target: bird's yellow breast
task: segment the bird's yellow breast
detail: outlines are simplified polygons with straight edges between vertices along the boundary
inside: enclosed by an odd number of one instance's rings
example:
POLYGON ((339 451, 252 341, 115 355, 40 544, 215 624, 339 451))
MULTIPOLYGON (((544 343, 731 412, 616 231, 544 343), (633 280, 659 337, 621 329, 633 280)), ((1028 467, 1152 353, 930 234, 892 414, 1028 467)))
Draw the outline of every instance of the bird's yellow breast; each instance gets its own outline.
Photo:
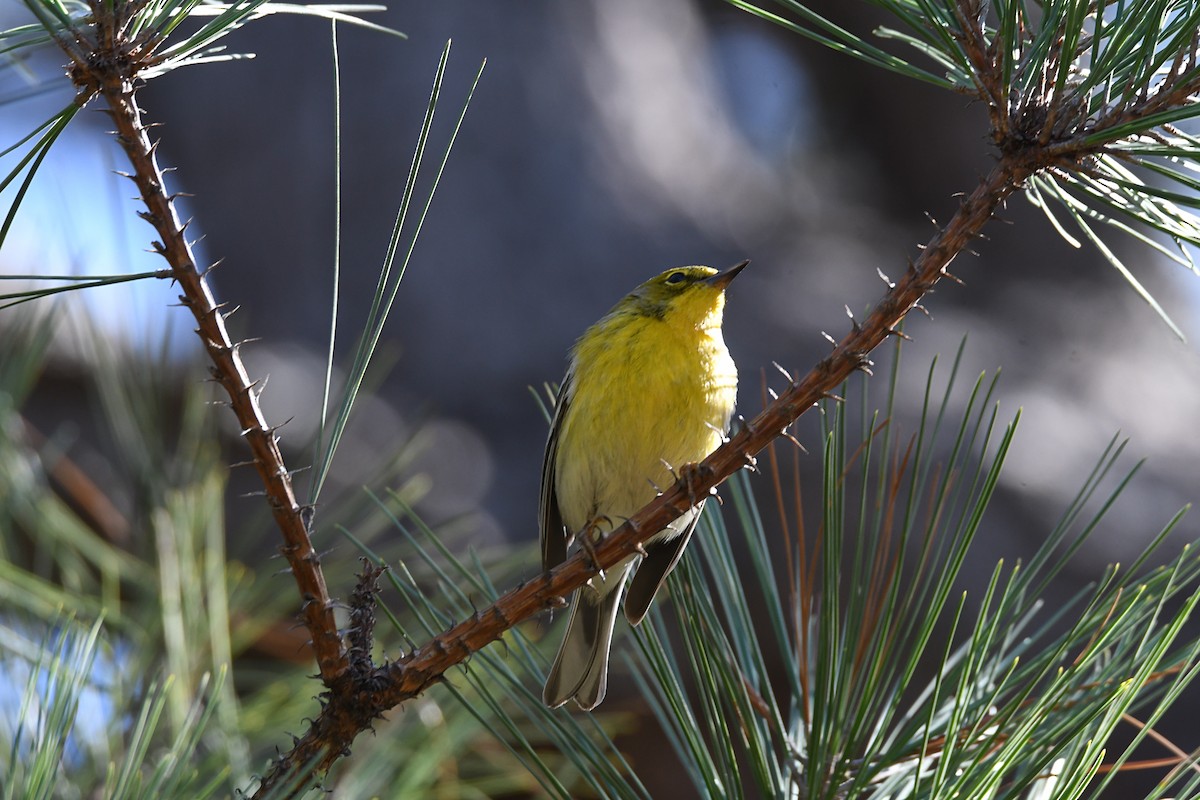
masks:
POLYGON ((577 344, 571 361, 569 411, 563 418, 556 458, 556 494, 564 523, 573 534, 601 516, 617 526, 675 481, 670 469, 701 460, 720 444, 735 405, 737 374, 720 332, 723 293, 698 291, 690 306, 676 305, 660 316, 615 311, 591 328, 577 344))

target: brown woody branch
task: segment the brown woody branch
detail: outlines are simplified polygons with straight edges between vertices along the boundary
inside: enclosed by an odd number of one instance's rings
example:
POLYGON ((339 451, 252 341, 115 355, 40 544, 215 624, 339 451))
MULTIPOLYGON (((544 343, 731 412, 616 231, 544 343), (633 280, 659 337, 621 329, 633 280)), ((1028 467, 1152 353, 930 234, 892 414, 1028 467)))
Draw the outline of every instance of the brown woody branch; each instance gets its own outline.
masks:
POLYGON ((266 490, 269 505, 284 540, 281 550, 288 562, 303 601, 302 618, 308 630, 322 680, 329 686, 348 670, 347 651, 335 625, 334 608, 295 493, 273 429, 266 422, 259 404, 256 383, 249 378, 239 354, 239 345, 230 339, 221 305, 216 302, 204 274, 198 270, 190 242, 186 238, 187 223, 181 222, 174 206, 174 196, 167 193, 156 155, 156 143, 151 142, 134 96, 138 70, 152 61, 156 41, 152 38, 128 39, 124 34, 135 6, 92 0, 92 25, 72 31, 74 39, 59 38, 58 43, 72 59, 71 76, 80 92, 77 102, 84 104, 97 95, 101 96, 115 125, 116 137, 134 168, 131 175, 147 211, 138 213, 154 227, 160 239, 153 248, 168 261, 172 278, 181 287, 180 302, 194 314, 198 334, 210 358, 213 378, 225 389, 266 490))

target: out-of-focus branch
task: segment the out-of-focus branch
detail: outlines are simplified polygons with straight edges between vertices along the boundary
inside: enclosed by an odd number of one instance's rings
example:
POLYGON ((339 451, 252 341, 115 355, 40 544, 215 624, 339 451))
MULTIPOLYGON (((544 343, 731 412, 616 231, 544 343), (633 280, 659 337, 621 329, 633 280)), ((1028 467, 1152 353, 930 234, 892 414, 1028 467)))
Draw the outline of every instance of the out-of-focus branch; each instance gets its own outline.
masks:
MULTIPOLYGON (((46 466, 48 475, 56 491, 75 511, 89 528, 104 540, 119 545, 126 545, 130 537, 130 522, 105 493, 78 464, 64 453, 58 453, 46 466)), ((27 419, 20 417, 23 424, 24 436, 31 448, 40 451, 47 443, 45 436, 27 419)))

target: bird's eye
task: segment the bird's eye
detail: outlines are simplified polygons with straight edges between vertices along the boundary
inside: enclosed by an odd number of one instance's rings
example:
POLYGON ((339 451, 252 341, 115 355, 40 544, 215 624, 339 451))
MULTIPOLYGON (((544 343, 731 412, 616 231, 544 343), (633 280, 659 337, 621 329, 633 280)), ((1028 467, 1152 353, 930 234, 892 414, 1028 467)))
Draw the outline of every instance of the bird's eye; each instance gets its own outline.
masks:
POLYGON ((666 282, 670 284, 678 284, 686 280, 686 275, 682 272, 673 272, 667 277, 666 282))

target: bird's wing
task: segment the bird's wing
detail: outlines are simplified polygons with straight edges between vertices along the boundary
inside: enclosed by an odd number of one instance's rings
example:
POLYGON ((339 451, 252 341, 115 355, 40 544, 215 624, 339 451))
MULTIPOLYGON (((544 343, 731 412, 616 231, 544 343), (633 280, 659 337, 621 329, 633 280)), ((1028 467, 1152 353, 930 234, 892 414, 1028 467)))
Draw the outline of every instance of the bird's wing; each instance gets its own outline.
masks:
POLYGON ((628 587, 624 607, 627 620, 633 625, 640 623, 659 589, 681 557, 699 520, 703 506, 703 500, 695 508, 694 515, 681 534, 673 538, 647 542, 644 546, 647 554, 642 559, 628 587))
POLYGON ((565 561, 571 540, 570 534, 565 529, 555 490, 556 476, 555 464, 560 431, 570 401, 572 374, 568 372, 557 394, 554 414, 544 456, 539 512, 540 538, 543 568, 549 570, 565 561))

